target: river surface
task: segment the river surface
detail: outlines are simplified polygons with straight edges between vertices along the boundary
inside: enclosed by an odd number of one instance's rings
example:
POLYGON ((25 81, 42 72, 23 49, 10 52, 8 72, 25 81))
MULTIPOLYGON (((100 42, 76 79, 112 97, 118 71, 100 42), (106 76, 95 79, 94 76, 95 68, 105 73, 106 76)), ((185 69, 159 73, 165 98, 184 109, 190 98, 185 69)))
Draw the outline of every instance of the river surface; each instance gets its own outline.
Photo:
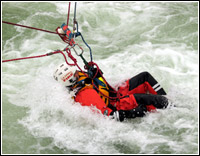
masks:
MULTIPOLYGON (((103 72, 104 76, 111 85, 115 86, 143 71, 147 71, 152 74, 166 91, 172 104, 167 109, 148 114, 144 117, 126 121, 121 123, 104 117, 99 114, 95 114, 87 107, 83 107, 73 101, 65 88, 53 79, 53 73, 58 64, 64 62, 63 56, 59 54, 41 58, 2 63, 2 106, 2 154, 9 154, 133 154, 198 154, 199 148, 199 77, 198 12, 199 6, 198 2, 78 2, 76 17, 79 24, 79 30, 92 49, 93 61, 97 63, 103 72)), ((10 25, 2 23, 2 60, 16 58, 40 55, 59 49, 63 49, 67 46, 57 35, 10 25)), ((2 2, 2 20, 52 31, 67 21, 68 2, 2 2)), ((88 48, 84 45, 80 38, 76 38, 75 42, 79 43, 84 49, 83 56, 89 61, 90 57, 88 48)), ((69 25, 71 30, 74 11, 74 3, 72 1, 69 25)), ((82 69, 84 65, 80 58, 75 57, 82 69)))

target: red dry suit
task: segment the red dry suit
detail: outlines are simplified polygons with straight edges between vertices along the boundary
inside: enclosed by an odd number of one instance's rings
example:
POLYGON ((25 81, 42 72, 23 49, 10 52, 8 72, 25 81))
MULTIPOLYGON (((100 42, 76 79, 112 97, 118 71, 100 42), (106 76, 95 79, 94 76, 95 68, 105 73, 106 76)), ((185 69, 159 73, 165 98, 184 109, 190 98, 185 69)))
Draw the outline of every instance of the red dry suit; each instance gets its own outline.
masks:
POLYGON ((88 74, 80 72, 79 73, 79 79, 78 79, 76 84, 71 88, 72 90, 77 89, 77 92, 75 98, 74 98, 76 102, 78 102, 83 106, 94 106, 102 112, 102 114, 109 115, 113 110, 108 107, 107 107, 109 103, 109 99, 107 98, 109 95, 109 89, 107 85, 101 77, 96 78, 93 80, 90 79, 85 76, 88 74), (105 96, 103 96, 99 93, 98 92, 92 83, 95 83, 98 88, 105 96))
MULTIPOLYGON (((166 93, 162 87, 159 84, 151 75, 151 74, 147 72, 143 72, 139 74, 126 81, 125 82, 125 83, 118 87, 118 91, 120 95, 125 96, 132 98, 132 94, 133 95, 138 105, 139 104, 144 104, 146 107, 148 112, 156 109, 157 108, 161 108, 166 107, 167 103, 167 99, 164 97, 159 95, 166 95, 166 93)), ((118 109, 128 110, 127 104, 121 103, 120 103, 116 106, 119 107, 118 109)))
POLYGON ((119 87, 117 93, 113 91, 100 76, 92 80, 86 77, 83 73, 79 72, 79 78, 75 86, 70 89, 78 89, 77 93, 75 97, 75 101, 80 103, 84 106, 89 106, 93 105, 103 113, 101 114, 110 115, 111 111, 127 110, 131 110, 139 108, 138 111, 144 112, 143 110, 139 110, 140 108, 144 109, 144 107, 138 107, 144 104, 146 111, 154 110, 157 108, 163 108, 167 106, 167 102, 165 98, 158 95, 166 95, 165 91, 160 86, 156 80, 147 72, 143 72, 128 80, 124 84, 119 87), (93 82, 98 88, 98 89, 94 87, 93 82))

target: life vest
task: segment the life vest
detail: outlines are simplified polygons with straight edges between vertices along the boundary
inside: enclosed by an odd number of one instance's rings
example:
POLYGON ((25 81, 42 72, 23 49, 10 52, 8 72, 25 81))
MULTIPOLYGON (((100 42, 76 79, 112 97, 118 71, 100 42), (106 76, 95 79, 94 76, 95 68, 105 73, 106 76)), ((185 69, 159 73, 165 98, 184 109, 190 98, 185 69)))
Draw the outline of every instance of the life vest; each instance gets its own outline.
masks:
POLYGON ((77 83, 71 88, 74 89, 78 89, 78 92, 83 90, 86 89, 95 89, 100 96, 103 101, 105 102, 106 106, 108 106, 109 102, 109 90, 108 86, 102 77, 96 78, 91 81, 93 82, 87 83, 86 79, 89 78, 84 73, 80 72, 78 72, 79 78, 77 81, 77 83), (98 89, 95 88, 97 87, 98 89))

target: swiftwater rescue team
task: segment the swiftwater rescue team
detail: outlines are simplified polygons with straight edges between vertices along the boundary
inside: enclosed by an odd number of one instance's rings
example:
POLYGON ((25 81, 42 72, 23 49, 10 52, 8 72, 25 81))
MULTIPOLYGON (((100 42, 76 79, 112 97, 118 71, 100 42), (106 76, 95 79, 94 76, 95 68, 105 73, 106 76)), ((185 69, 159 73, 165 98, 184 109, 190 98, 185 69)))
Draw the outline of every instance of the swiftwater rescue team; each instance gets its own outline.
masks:
MULTIPOLYGON (((106 83, 102 77, 102 72, 97 70, 97 68, 93 68, 93 69, 90 73, 78 71, 75 66, 71 66, 66 63, 61 63, 63 64, 59 65, 54 73, 54 78, 68 88, 70 92, 75 92, 74 100, 79 103, 83 106, 92 106, 90 105, 96 106, 96 108, 100 110, 102 114, 106 115, 119 121, 123 121, 127 118, 143 117, 147 111, 151 111, 156 110, 156 108, 160 109, 168 107, 168 99, 161 95, 166 95, 166 93, 156 80, 147 72, 143 72, 126 81, 122 86, 118 87, 117 93, 106 83)), ((61 28, 57 30, 60 33, 65 33, 61 28)))

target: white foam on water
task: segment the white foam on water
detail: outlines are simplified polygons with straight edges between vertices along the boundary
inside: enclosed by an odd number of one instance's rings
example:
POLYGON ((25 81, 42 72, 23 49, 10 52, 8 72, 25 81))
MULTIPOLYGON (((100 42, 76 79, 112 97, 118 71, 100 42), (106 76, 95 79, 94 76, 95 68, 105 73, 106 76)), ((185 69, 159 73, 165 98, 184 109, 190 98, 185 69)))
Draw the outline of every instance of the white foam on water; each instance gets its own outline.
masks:
MULTIPOLYGON (((167 96, 175 107, 169 107, 164 110, 158 110, 153 113, 149 113, 143 118, 139 118, 122 123, 110 120, 99 113, 94 113, 87 107, 82 107, 79 103, 75 103, 68 93, 68 91, 53 79, 53 73, 56 66, 65 60, 61 55, 51 56, 40 59, 3 64, 3 83, 2 87, 10 103, 28 108, 27 114, 18 122, 24 126, 35 138, 52 138, 52 144, 45 147, 50 148, 55 145, 60 149, 77 151, 77 153, 102 154, 108 154, 135 153, 139 154, 148 153, 191 153, 192 149, 197 149, 198 125, 198 83, 199 85, 198 74, 199 68, 198 64, 197 51, 188 47, 186 43, 170 42, 153 42, 163 38, 158 37, 162 27, 170 20, 171 16, 162 17, 166 8, 161 8, 162 4, 154 6, 150 3, 123 3, 123 4, 111 2, 108 3, 78 3, 78 12, 77 16, 84 21, 80 23, 80 31, 88 27, 88 34, 84 36, 92 47, 94 59, 104 73, 105 77, 110 84, 115 87, 130 78, 144 71, 148 71, 154 76, 167 92, 167 96), (159 18, 162 18, 160 24, 155 25, 151 24, 150 20, 155 14, 155 12, 159 12, 159 18), (106 15, 113 17, 111 22, 107 19, 102 18, 106 15), (104 8, 104 12, 100 11, 104 8), (100 23, 104 21, 104 25, 100 23)), ((6 42, 3 57, 8 58, 26 56, 40 55, 66 46, 60 41, 52 39, 42 33, 36 33, 30 34, 30 38, 23 39, 21 45, 15 45, 16 39, 23 34, 23 29, 18 29, 19 34, 6 42)), ((55 3, 57 10, 60 14, 66 14, 67 7, 66 3, 55 3)), ((25 23, 29 22, 34 16, 54 16, 55 13, 37 13, 24 20, 25 23)), ((45 148, 37 144, 38 153, 45 148)), ((89 53, 87 48, 83 56, 89 58, 89 53)), ((83 63, 81 59, 77 58, 81 67, 83 67, 83 63)), ((172 38, 167 38, 163 41, 168 41, 172 38)))

